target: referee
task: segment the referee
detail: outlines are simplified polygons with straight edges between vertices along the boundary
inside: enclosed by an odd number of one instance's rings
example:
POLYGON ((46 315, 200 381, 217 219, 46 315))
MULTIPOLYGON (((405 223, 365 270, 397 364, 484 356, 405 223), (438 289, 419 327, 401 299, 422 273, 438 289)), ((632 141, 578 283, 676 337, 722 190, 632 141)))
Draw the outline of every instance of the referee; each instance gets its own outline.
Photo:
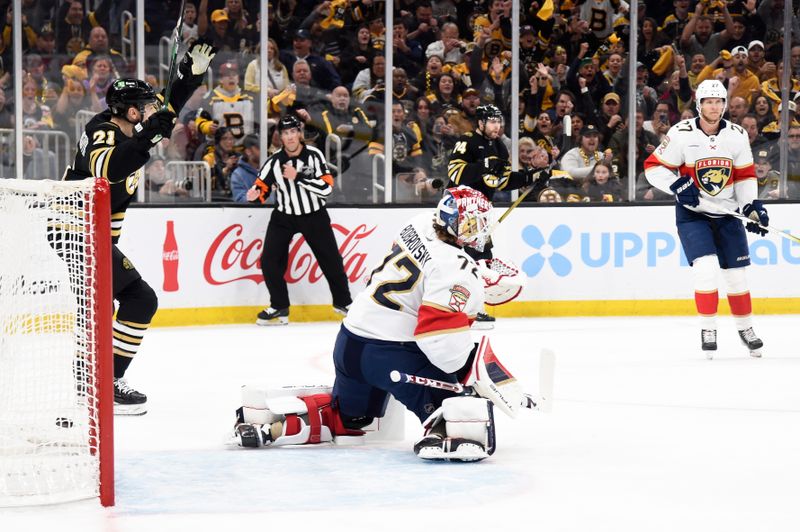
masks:
POLYGON ((352 301, 347 279, 325 204, 332 191, 333 179, 323 155, 318 149, 304 144, 301 121, 296 117, 288 114, 279 121, 278 128, 283 147, 266 160, 252 188, 247 191, 247 201, 264 203, 272 190, 276 191, 277 207, 273 210, 265 237, 261 260, 261 267, 270 297, 270 305, 258 314, 257 325, 284 325, 288 323, 290 305, 287 287, 284 277, 288 263, 289 245, 294 235, 298 232, 302 234, 315 256, 330 287, 334 311, 345 316, 352 301))

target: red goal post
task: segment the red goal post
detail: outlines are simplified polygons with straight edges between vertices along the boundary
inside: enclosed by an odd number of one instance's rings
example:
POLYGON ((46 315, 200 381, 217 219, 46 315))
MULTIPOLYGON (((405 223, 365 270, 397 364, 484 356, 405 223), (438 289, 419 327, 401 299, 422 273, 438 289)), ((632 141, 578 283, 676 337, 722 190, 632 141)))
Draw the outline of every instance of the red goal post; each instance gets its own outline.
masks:
POLYGON ((111 269, 110 196, 108 181, 101 179, 67 182, 43 180, 0 179, 0 507, 46 504, 98 497, 104 506, 114 505, 113 391, 112 324, 113 303, 111 269))

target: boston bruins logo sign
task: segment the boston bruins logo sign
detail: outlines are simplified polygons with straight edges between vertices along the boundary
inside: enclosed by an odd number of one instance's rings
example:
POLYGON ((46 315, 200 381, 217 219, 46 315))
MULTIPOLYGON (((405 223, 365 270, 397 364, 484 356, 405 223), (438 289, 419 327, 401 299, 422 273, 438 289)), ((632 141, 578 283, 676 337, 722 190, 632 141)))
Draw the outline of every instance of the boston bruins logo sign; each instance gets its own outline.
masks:
POLYGON ((732 160, 727 158, 706 158, 695 161, 695 171, 699 186, 707 193, 714 197, 722 191, 732 178, 732 160))

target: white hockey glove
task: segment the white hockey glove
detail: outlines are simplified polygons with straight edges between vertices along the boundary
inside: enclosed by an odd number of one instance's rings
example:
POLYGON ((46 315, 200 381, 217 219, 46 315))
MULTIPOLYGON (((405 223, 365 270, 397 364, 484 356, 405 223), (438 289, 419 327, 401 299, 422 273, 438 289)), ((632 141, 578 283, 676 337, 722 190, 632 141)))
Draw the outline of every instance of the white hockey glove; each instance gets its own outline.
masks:
POLYGON ((185 55, 178 70, 182 77, 192 74, 191 75, 195 76, 204 74, 207 70, 211 61, 216 56, 216 51, 211 45, 198 43, 193 46, 185 55))
POLYGON ((492 259, 476 261, 484 284, 484 290, 485 304, 495 306, 507 303, 518 297, 527 282, 527 278, 513 262, 507 259, 491 258, 492 259))

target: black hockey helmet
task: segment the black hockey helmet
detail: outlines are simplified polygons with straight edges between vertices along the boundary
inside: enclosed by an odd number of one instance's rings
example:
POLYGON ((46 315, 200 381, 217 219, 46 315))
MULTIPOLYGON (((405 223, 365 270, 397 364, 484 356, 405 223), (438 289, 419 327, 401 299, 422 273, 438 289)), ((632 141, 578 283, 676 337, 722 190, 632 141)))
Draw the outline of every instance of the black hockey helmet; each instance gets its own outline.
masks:
POLYGON ((144 105, 156 101, 156 94, 153 88, 147 83, 141 80, 130 78, 124 78, 113 81, 106 94, 106 103, 114 115, 119 116, 125 116, 129 107, 135 107, 142 111, 144 105))
POLYGON ((503 121, 504 119, 503 115, 501 111, 497 106, 490 104, 482 105, 476 108, 476 119, 485 121, 491 119, 497 119, 503 121))
POLYGON ((302 123, 296 116, 292 115, 286 115, 280 119, 277 126, 279 133, 288 130, 296 128, 302 132, 302 123))

